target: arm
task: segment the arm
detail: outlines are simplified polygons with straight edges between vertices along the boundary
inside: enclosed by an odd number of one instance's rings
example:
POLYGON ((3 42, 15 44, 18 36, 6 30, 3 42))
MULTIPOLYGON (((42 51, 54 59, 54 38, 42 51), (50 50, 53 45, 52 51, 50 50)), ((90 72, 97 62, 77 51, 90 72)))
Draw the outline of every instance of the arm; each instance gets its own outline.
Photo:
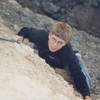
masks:
POLYGON ((25 27, 21 29, 18 33, 18 35, 24 37, 22 38, 27 38, 29 41, 34 43, 38 45, 42 42, 43 38, 47 35, 47 32, 43 30, 39 30, 32 28, 25 27))
MULTIPOLYGON (((87 96, 88 96, 89 98, 90 94, 89 88, 86 81, 86 78, 81 70, 81 68, 78 60, 75 54, 74 53, 74 52, 70 44, 69 43, 66 47, 66 53, 67 51, 66 56, 68 57, 64 59, 67 59, 67 64, 69 67, 69 69, 74 80, 75 85, 78 91, 82 94, 84 98, 87 96)), ((88 100, 87 98, 86 100, 88 100)))

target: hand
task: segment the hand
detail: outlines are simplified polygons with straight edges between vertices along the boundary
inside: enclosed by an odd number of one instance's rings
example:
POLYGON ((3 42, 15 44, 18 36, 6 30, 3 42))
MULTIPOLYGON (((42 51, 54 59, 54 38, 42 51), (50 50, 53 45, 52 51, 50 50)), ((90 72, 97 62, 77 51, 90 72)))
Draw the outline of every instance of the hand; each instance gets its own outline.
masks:
POLYGON ((85 100, 91 100, 90 96, 85 96, 85 100))
POLYGON ((21 42, 22 44, 22 42, 24 38, 23 36, 16 36, 18 35, 14 36, 12 40, 18 41, 16 42, 20 44, 21 42))

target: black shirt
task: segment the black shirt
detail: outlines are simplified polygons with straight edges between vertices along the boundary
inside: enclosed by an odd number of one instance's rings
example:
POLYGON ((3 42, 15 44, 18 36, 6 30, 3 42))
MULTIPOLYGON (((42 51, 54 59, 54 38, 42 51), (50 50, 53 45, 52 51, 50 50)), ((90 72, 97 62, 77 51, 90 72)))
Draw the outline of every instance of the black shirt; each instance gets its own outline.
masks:
POLYGON ((48 47, 48 34, 50 33, 43 30, 37 30, 33 28, 32 28, 25 27, 21 29, 18 34, 19 36, 23 36, 24 38, 28 38, 30 42, 31 42, 35 43, 38 47, 39 55, 41 57, 50 65, 55 68, 55 67, 62 68, 66 66, 70 67, 69 68, 69 70, 74 80, 75 85, 78 91, 84 96, 90 96, 90 93, 89 88, 86 81, 86 77, 85 76, 81 70, 81 68, 78 60, 72 48, 70 43, 69 43, 65 46, 59 50, 55 52, 51 52, 48 47))

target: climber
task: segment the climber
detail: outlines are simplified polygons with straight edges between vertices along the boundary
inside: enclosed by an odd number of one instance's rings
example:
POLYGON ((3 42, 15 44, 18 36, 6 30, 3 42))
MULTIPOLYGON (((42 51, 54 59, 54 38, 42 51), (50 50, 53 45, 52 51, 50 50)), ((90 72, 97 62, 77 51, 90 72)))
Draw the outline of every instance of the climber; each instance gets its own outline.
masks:
POLYGON ((69 43, 72 36, 72 30, 71 26, 66 23, 62 22, 58 22, 54 24, 49 32, 42 30, 37 30, 33 28, 31 28, 25 27, 20 30, 17 35, 19 35, 16 38, 19 43, 21 43, 24 39, 25 38, 29 39, 29 41, 35 44, 35 48, 39 51, 39 56, 43 58, 49 65, 55 69, 56 68, 69 69, 69 70, 74 81, 75 86, 76 88, 82 95, 85 100, 91 100, 90 93, 91 80, 88 72, 84 62, 81 56, 78 52, 75 53, 72 48, 71 45, 71 43, 69 43))

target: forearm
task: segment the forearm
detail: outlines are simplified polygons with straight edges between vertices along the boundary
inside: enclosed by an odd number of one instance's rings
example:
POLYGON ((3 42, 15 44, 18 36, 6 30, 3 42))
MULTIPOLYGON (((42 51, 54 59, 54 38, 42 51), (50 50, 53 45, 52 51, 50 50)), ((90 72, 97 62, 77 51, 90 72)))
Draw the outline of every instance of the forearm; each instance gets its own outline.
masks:
POLYGON ((36 40, 35 36, 36 38, 35 34, 36 34, 34 31, 34 29, 26 27, 23 28, 19 31, 17 35, 23 37, 23 39, 26 38, 31 42, 34 42, 36 40))
POLYGON ((74 83, 75 81, 75 85, 78 91, 82 94, 83 98, 87 96, 90 96, 90 93, 89 88, 84 78, 79 79, 81 78, 77 79, 75 79, 74 83), (77 81, 76 82, 76 80, 77 80, 77 81))
POLYGON ((19 36, 23 36, 21 37, 25 38, 29 35, 26 34, 28 34, 28 30, 30 30, 26 27, 23 28, 19 31, 17 35, 19 36))
POLYGON ((38 45, 42 40, 43 40, 44 36, 48 33, 43 30, 40 30, 32 28, 25 27, 21 29, 18 33, 19 36, 23 36, 23 37, 28 39, 29 41, 38 45), (42 35, 41 36, 41 34, 42 34, 42 35))

